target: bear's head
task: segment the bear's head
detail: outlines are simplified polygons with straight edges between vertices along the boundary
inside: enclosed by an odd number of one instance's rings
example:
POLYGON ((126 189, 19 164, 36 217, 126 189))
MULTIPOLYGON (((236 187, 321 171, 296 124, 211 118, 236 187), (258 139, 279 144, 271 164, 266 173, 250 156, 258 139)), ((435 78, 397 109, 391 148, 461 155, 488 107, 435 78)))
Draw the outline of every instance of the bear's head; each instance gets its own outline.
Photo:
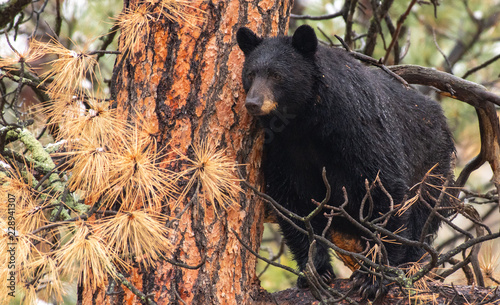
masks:
POLYGON ((313 103, 316 95, 317 79, 317 70, 314 57, 318 47, 318 41, 314 31, 310 26, 304 25, 297 29, 292 37, 259 38, 252 30, 245 27, 240 28, 237 33, 237 41, 240 48, 244 53, 245 61, 242 73, 242 78, 244 89, 247 94, 245 105, 250 114, 263 117, 269 116, 275 113, 285 113, 297 115, 303 113, 308 104, 313 103))

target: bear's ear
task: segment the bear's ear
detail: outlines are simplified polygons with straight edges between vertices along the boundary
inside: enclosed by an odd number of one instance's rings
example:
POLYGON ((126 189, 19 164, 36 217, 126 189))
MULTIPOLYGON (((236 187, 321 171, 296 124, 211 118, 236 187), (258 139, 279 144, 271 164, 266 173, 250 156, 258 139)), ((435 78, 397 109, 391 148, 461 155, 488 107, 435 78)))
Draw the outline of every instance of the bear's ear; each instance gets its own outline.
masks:
POLYGON ((244 53, 246 57, 247 56, 262 42, 262 38, 259 38, 253 31, 246 27, 242 27, 238 30, 237 35, 237 41, 240 48, 244 53))
POLYGON ((298 51, 304 55, 308 56, 312 55, 316 52, 318 44, 317 37, 313 28, 308 25, 303 25, 297 28, 292 38, 292 46, 298 51))

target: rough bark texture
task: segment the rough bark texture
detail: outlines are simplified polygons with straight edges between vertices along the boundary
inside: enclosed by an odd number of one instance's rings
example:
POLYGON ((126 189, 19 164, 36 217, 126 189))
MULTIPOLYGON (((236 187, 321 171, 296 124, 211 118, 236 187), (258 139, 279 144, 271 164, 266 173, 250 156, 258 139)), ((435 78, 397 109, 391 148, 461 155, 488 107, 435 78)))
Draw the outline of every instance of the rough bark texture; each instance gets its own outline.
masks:
MULTIPOLYGON (((119 107, 137 109, 149 120, 158 126, 159 148, 167 144, 188 156, 192 156, 190 145, 204 139, 211 140, 242 164, 247 164, 243 170, 249 182, 258 185, 262 180, 259 173, 263 135, 258 132, 252 119, 243 108, 244 94, 241 83, 241 70, 244 56, 237 46, 235 34, 240 26, 249 26, 261 35, 273 35, 286 33, 291 2, 287 0, 243 1, 227 1, 208 1, 192 5, 200 7, 201 11, 192 10, 200 19, 193 21, 198 27, 172 22, 163 18, 151 23, 150 34, 142 38, 141 46, 135 48, 125 59, 118 57, 114 72, 112 94, 119 107)), ((263 205, 249 193, 240 195, 239 207, 217 216, 211 207, 201 208, 194 213, 192 207, 173 224, 174 260, 193 266, 203 263, 199 269, 188 269, 165 262, 159 263, 155 270, 134 269, 128 280, 158 304, 251 304, 254 296, 263 293, 255 273, 256 258, 241 245, 232 231, 233 230, 257 252, 260 245, 263 226, 263 205)), ((124 287, 121 294, 108 295, 103 291, 83 291, 83 304, 140 304, 138 298, 124 287)), ((187 200, 172 211, 167 209, 166 214, 174 215, 182 209, 192 194, 188 194, 187 200)), ((170 170, 178 170, 183 162, 172 160, 170 170)))

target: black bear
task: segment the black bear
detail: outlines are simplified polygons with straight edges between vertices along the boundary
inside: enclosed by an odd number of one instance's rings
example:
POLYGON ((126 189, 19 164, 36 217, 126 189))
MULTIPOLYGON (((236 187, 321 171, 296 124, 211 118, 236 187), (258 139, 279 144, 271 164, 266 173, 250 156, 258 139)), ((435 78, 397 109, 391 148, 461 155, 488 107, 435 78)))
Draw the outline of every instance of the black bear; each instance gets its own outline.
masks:
MULTIPOLYGON (((361 203, 366 193, 365 180, 374 181, 378 174, 395 205, 414 195, 416 186, 431 168, 433 176, 447 177, 451 170, 451 160, 455 151, 453 140, 441 108, 438 103, 405 86, 380 69, 369 67, 359 62, 342 49, 319 45, 314 30, 306 24, 297 29, 292 37, 260 38, 248 28, 240 28, 237 33, 237 42, 245 57, 242 77, 246 98, 245 105, 249 113, 257 117, 266 133, 264 148, 263 169, 266 182, 266 193, 286 208, 302 216, 309 214, 316 207, 310 199, 320 200, 324 198, 326 188, 322 180, 322 169, 326 168, 327 178, 331 186, 331 198, 328 204, 337 207, 344 202, 342 187, 346 189, 348 197, 347 212, 355 218, 359 218, 361 203)), ((385 228, 406 238, 418 241, 431 210, 424 204, 415 203, 401 215, 392 215, 385 228)), ((367 236, 344 217, 334 217, 328 236, 343 249, 359 251, 365 249, 367 236)), ((278 217, 278 221, 286 242, 301 270, 305 268, 308 259, 309 241, 307 235, 300 233, 288 222, 278 217)), ((424 253, 422 249, 394 243, 384 243, 388 253, 389 263, 393 266, 419 261, 424 253)), ((356 286, 365 297, 373 298, 383 285, 360 270, 354 272, 352 278, 356 286)), ((328 281, 335 277, 326 245, 318 243, 314 263, 318 273, 328 281)), ((390 211, 390 201, 383 191, 374 191, 371 195, 373 202, 372 218, 390 211)), ((327 225, 327 218, 321 213, 311 221, 315 232, 320 235, 327 225)), ((427 242, 431 241, 440 224, 439 217, 433 217, 428 226, 427 242)), ((426 189, 426 201, 433 207, 440 193, 439 187, 426 189)), ((298 287, 307 287, 307 279, 298 278, 298 287)), ((432 183, 443 183, 439 178, 432 183)), ((344 262, 349 263, 349 258, 344 258, 344 262)))

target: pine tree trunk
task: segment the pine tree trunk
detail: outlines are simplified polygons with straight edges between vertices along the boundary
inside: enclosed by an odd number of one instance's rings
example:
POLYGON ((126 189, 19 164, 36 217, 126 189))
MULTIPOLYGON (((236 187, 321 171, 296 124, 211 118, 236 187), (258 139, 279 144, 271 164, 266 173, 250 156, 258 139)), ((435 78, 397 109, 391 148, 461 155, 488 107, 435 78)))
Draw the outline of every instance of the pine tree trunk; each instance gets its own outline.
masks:
MULTIPOLYGON (((202 12, 191 11, 201 18, 193 21, 199 28, 187 24, 171 22, 163 18, 152 23, 149 36, 142 39, 140 47, 136 48, 124 59, 118 57, 112 81, 112 96, 122 109, 138 109, 147 119, 157 123, 159 148, 168 144, 189 157, 191 153, 190 145, 209 138, 240 164, 248 164, 242 169, 248 181, 258 185, 262 180, 259 171, 263 134, 256 129, 255 123, 244 108, 244 93, 241 83, 241 71, 244 58, 236 43, 236 30, 242 26, 248 26, 263 36, 281 34, 287 31, 291 1, 284 0, 246 1, 231 1, 227 0, 192 4, 200 7, 202 12)), ((252 304, 257 295, 262 292, 256 274, 256 258, 238 241, 233 230, 254 250, 258 251, 262 237, 264 210, 263 204, 249 192, 241 195, 238 207, 216 216, 212 207, 200 208, 194 213, 192 208, 182 215, 181 220, 173 222, 174 260, 193 266, 203 263, 197 270, 173 265, 167 262, 160 262, 155 270, 144 270, 134 269, 128 280, 146 295, 151 296, 157 304, 252 304)), ((79 290, 79 301, 84 304, 140 304, 139 299, 128 289, 122 286, 122 294, 107 295, 105 291, 92 291, 85 289, 79 290)), ((163 211, 174 216, 181 210, 189 199, 190 195, 174 210, 163 211)), ((179 170, 180 161, 172 161, 170 170, 179 170)))

